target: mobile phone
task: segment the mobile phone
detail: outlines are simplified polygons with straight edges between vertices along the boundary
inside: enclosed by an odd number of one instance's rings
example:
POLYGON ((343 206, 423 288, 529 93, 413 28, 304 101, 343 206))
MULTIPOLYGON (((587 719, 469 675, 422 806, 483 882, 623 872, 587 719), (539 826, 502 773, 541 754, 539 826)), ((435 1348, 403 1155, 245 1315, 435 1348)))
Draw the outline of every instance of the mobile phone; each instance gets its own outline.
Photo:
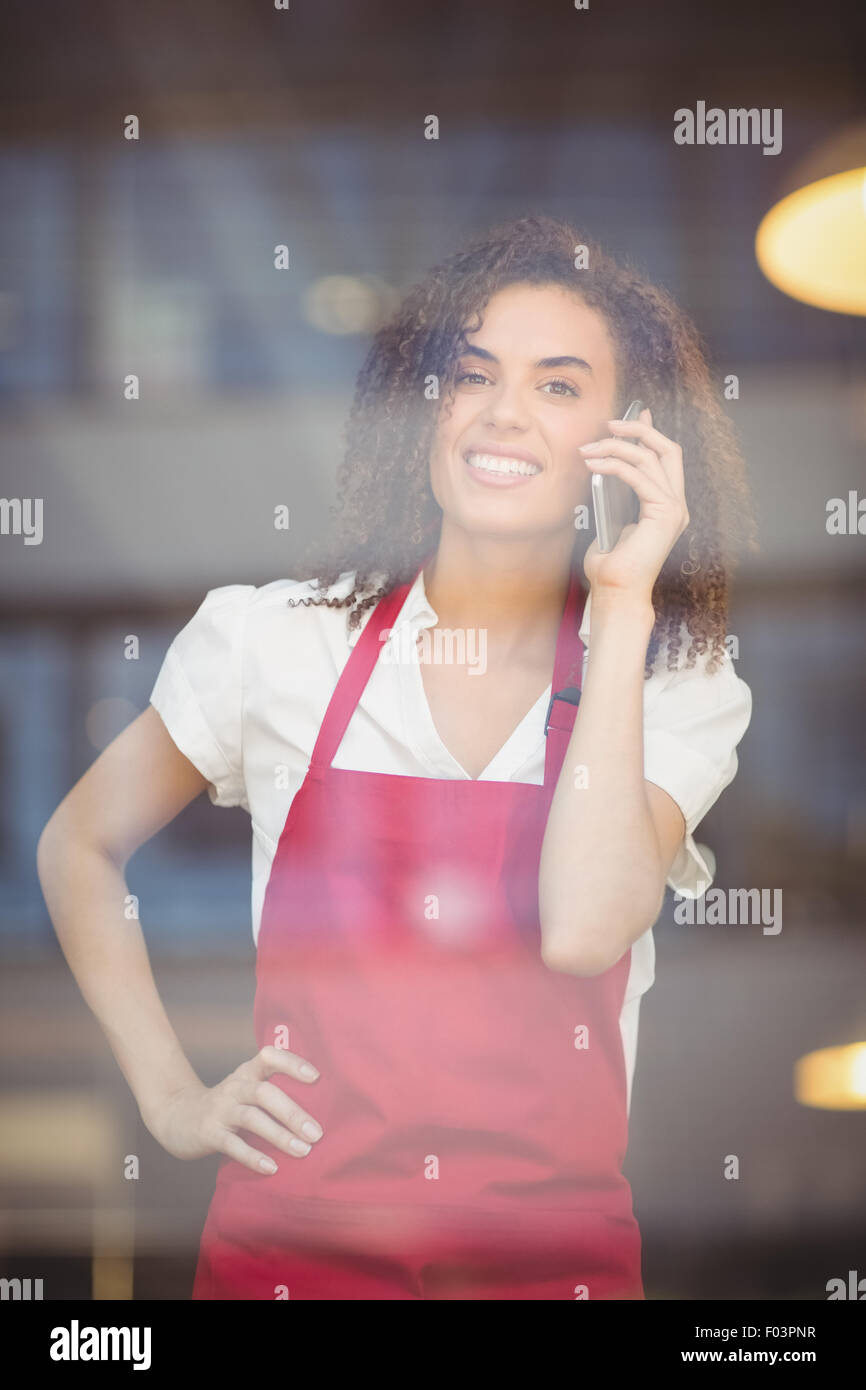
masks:
MULTIPOLYGON (((601 553, 608 553, 614 548, 625 526, 638 521, 639 505, 637 496, 632 488, 617 476, 594 473, 592 477, 592 495, 598 548, 601 553)), ((637 419, 646 404, 637 398, 631 402, 622 418, 626 421, 637 419)))

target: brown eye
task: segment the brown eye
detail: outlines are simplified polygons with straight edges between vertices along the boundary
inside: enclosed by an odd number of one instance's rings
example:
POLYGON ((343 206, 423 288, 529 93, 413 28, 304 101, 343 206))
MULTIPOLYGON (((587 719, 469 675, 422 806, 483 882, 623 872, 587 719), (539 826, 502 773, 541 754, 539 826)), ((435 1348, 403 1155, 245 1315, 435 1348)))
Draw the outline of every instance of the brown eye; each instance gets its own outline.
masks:
POLYGON ((569 394, 576 397, 581 394, 570 382, 560 378, 557 378, 545 383, 545 386, 556 386, 565 388, 565 391, 557 391, 553 393, 558 395, 565 394, 569 394))

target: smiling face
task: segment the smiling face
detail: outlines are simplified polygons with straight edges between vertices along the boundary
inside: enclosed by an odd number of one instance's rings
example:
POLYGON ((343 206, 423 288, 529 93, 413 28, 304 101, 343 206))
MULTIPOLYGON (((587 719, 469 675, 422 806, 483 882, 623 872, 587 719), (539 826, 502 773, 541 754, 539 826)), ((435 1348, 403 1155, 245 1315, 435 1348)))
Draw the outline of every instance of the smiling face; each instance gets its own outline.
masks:
POLYGON ((490 536, 527 538, 553 532, 574 532, 574 508, 589 501, 590 477, 578 446, 608 435, 607 421, 618 411, 615 352, 604 318, 574 294, 557 285, 538 286, 521 283, 502 288, 486 305, 479 330, 466 333, 467 349, 460 358, 451 410, 443 410, 430 456, 431 489, 444 514, 443 523, 490 536))

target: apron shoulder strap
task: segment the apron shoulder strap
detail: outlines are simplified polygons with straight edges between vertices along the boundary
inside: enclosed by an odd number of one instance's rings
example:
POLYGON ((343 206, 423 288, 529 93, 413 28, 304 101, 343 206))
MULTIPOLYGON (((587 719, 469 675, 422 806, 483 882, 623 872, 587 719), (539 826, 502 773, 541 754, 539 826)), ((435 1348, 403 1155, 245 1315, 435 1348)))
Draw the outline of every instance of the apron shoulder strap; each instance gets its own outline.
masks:
POLYGON ((323 769, 330 766, 379 656, 382 645, 381 634, 392 627, 401 610, 411 588, 411 583, 403 583, 381 598, 374 608, 353 647, 340 675, 326 710, 312 754, 309 769, 323 769))
POLYGON ((584 645, 578 634, 586 602, 586 589, 580 581, 577 569, 573 567, 558 636, 550 700, 545 721, 545 758, 544 787, 552 794, 559 775, 573 728, 582 688, 584 645))

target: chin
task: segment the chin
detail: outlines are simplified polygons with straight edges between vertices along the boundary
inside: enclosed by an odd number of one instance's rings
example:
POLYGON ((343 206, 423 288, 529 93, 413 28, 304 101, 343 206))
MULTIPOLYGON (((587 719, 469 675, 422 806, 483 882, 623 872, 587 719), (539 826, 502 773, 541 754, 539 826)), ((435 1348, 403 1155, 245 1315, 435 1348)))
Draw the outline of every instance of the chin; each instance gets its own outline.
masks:
POLYGON ((563 522, 545 524, 540 518, 536 524, 524 514, 510 518, 495 518, 479 515, 478 510, 462 509, 456 512, 446 511, 443 518, 446 525, 450 524, 471 535, 493 539, 523 541, 539 540, 563 529, 563 522))

